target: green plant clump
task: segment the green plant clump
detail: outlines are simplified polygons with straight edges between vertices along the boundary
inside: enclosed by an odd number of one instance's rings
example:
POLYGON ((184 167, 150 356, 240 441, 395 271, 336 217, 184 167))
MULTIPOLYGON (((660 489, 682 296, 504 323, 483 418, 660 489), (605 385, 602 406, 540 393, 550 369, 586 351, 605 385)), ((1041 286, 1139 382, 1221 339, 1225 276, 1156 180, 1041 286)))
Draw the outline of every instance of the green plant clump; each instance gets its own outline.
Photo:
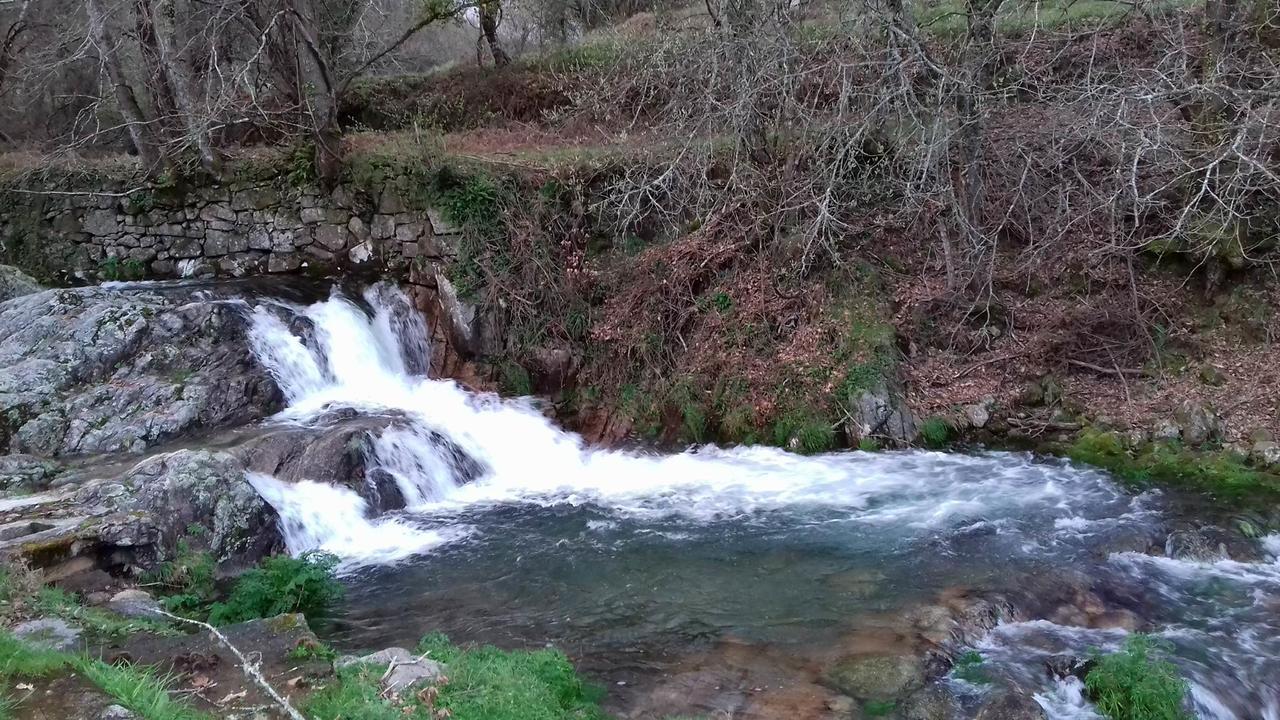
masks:
POLYGON ((1165 648, 1144 634, 1129 637, 1120 651, 1099 657, 1096 665, 1086 676, 1085 685, 1091 699, 1102 713, 1113 720, 1190 720, 1191 716, 1184 708, 1187 687, 1171 663, 1156 657, 1156 653, 1165 648))
POLYGON ((954 676, 969 683, 981 685, 992 682, 984 666, 984 658, 979 652, 971 650, 964 653, 955 661, 952 672, 954 676))
POLYGON ((951 432, 951 428, 947 421, 938 417, 931 417, 924 421, 920 428, 920 436, 926 446, 932 448, 939 448, 944 446, 948 441, 951 432))
POLYGON ((800 412, 793 412, 784 415, 774 424, 773 433, 775 444, 781 447, 793 449, 805 454, 814 454, 832 450, 836 444, 836 431, 831 423, 819 416, 800 412))
POLYGON ((216 625, 228 624, 275 616, 284 613, 300 612, 311 621, 324 620, 342 597, 342 589, 334 574, 338 558, 327 553, 309 552, 298 558, 279 556, 268 558, 259 567, 249 571, 239 578, 227 600, 213 605, 210 612, 210 622, 216 625))

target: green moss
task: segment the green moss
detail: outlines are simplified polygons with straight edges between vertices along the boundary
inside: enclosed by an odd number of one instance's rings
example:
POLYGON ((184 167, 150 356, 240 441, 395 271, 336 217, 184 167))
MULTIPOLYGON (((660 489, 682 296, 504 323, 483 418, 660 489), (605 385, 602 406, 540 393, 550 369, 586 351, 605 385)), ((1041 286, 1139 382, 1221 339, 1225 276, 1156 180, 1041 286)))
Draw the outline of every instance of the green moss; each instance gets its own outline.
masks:
POLYGON ((863 710, 866 716, 871 717, 883 717, 891 715, 895 710, 897 706, 896 702, 890 701, 868 701, 863 704, 863 710))
POLYGON ((1158 485, 1178 487, 1202 493, 1230 505, 1246 505, 1255 502, 1280 502, 1280 476, 1250 467, 1244 457, 1225 451, 1192 451, 1172 443, 1156 442, 1133 449, 1126 448, 1118 434, 1087 428, 1063 452, 1072 460, 1105 469, 1121 480, 1140 487, 1158 485))
POLYGON ((1171 663, 1158 657, 1160 653, 1167 652, 1168 646, 1157 643, 1146 635, 1135 635, 1128 638, 1120 651, 1096 658, 1096 664, 1086 677, 1085 684, 1090 697, 1101 713, 1113 720, 1188 720, 1192 717, 1184 708, 1187 686, 1171 663))
POLYGON ((991 680, 984 666, 985 660, 979 652, 971 650, 962 654, 954 663, 952 673, 956 677, 971 683, 980 685, 989 684, 991 680))

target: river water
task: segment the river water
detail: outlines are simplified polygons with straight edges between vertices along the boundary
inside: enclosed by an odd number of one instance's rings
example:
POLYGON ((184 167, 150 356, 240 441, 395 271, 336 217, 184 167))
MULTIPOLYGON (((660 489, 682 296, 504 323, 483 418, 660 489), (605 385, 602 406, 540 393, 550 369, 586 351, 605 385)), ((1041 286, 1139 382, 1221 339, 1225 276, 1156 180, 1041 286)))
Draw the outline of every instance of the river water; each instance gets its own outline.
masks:
POLYGON ((1052 718, 1096 718, 1075 680, 1054 679, 1043 669, 1047 657, 1115 648, 1136 628, 1169 642, 1199 717, 1280 720, 1280 538, 1260 539, 1253 563, 1204 556, 1173 558, 1147 552, 1176 524, 1178 511, 1167 497, 1124 492, 1101 472, 1023 453, 846 452, 804 457, 769 448, 695 448, 676 455, 591 449, 547 420, 531 399, 505 400, 422 375, 419 365, 428 352, 425 328, 396 289, 377 285, 356 296, 334 295, 311 305, 254 299, 251 336, 255 352, 278 380, 290 403, 274 423, 316 424, 335 406, 403 418, 378 438, 370 464, 393 477, 410 507, 375 517, 357 494, 345 488, 252 475, 253 484, 279 512, 291 552, 321 549, 340 555, 349 585, 347 607, 329 634, 342 647, 410 646, 428 631, 511 647, 556 644, 609 689, 609 708, 628 718, 705 713, 710 717, 827 717, 836 698, 823 682, 825 669, 844 655, 878 652, 954 657, 967 648, 980 652, 987 683, 946 676, 941 681, 971 709, 995 686, 1010 683, 1033 693, 1052 718), (955 618, 998 608, 995 626, 955 618))

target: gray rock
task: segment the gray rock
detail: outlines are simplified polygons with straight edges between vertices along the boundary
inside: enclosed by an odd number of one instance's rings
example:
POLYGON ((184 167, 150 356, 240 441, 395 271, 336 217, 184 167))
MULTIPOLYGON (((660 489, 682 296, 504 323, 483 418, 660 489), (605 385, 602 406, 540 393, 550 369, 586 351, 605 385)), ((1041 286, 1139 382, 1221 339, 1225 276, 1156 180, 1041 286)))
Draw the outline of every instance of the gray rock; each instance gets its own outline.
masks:
POLYGON ((1192 446, 1199 446, 1212 439, 1221 437, 1221 427, 1219 418, 1215 412, 1210 406, 1191 400, 1186 400, 1174 415, 1181 428, 1181 436, 1183 441, 1192 446))
POLYGON ((21 296, 39 292, 42 288, 37 281, 17 268, 6 265, 0 265, 0 302, 21 296))
POLYGON ((426 212, 430 221, 434 234, 439 235, 450 235, 459 233, 460 229, 446 218, 442 212, 433 208, 428 208, 426 212))
POLYGON ((22 491, 29 492, 46 487, 62 467, 57 462, 25 454, 11 454, 9 455, 0 455, 0 492, 22 491))
POLYGON ((1182 434, 1182 430, 1176 422, 1167 419, 1158 422, 1152 431, 1151 436, 1152 440, 1168 442, 1179 440, 1182 434))
POLYGON ((108 602, 108 608, 119 615, 130 618, 156 618, 157 610, 161 609, 160 603, 153 598, 149 593, 138 589, 127 589, 113 595, 108 602))
POLYGON ((964 717, 960 703, 953 692, 944 685, 933 684, 914 693, 903 702, 901 708, 901 716, 903 720, 957 720, 964 717))
POLYGON ((315 231, 315 240, 318 244, 331 251, 338 251, 344 249, 347 243, 348 235, 347 227, 343 226, 325 224, 317 227, 315 231))
POLYGON ((39 292, 0 303, 0 450, 48 457, 72 453, 138 451, 195 429, 234 426, 264 417, 278 409, 283 399, 273 380, 254 358, 247 341, 245 319, 235 308, 197 296, 191 288, 112 290, 88 287, 39 292))
POLYGON ((128 709, 114 704, 107 707, 97 716, 97 720, 135 720, 138 716, 128 709))
POLYGON ((851 439, 880 438, 897 445, 908 445, 918 437, 918 429, 913 415, 904 402, 902 393, 886 379, 882 379, 871 387, 849 397, 850 412, 846 430, 851 439))
POLYGON ((66 651, 75 649, 80 645, 81 629, 59 618, 42 618, 19 623, 12 628, 13 635, 33 645, 55 650, 66 651))
POLYGON ((899 700, 909 693, 923 686, 925 678, 925 670, 919 658, 908 655, 859 655, 840 660, 827 674, 827 681, 839 691, 863 701, 889 702, 899 700))
POLYGON ((1249 455, 1254 464, 1264 467, 1270 467, 1280 464, 1280 445, 1272 441, 1264 440, 1260 440, 1253 443, 1250 449, 1249 455))
POLYGON ((1002 692, 984 703, 979 710, 976 719, 981 720, 1048 720, 1044 710, 1031 696, 1023 692, 1010 690, 1002 692))
POLYGON ((205 450, 181 450, 151 457, 137 465, 114 483, 90 485, 78 493, 76 499, 81 505, 100 508, 97 533, 99 541, 108 545, 133 549, 141 564, 172 556, 179 540, 189 535, 193 526, 202 528, 199 539, 219 562, 251 561, 277 548, 281 542, 275 513, 246 480, 244 463, 230 453, 205 450))
POLYGON ((382 684, 385 690, 393 694, 397 694, 416 685, 435 682, 444 675, 445 668, 442 664, 424 657, 416 657, 404 648, 394 647, 363 656, 344 656, 335 661, 335 667, 340 668, 358 665, 368 665, 387 666, 389 671, 382 679, 382 684))
POLYGON ((973 428, 980 429, 986 426, 991 417, 991 412, 994 406, 994 398, 985 398, 980 402, 963 408, 963 413, 969 425, 973 428))
POLYGON ((370 241, 365 241, 351 248, 348 253, 348 257, 352 263, 358 264, 362 264, 367 262, 373 258, 374 254, 372 245, 370 241))

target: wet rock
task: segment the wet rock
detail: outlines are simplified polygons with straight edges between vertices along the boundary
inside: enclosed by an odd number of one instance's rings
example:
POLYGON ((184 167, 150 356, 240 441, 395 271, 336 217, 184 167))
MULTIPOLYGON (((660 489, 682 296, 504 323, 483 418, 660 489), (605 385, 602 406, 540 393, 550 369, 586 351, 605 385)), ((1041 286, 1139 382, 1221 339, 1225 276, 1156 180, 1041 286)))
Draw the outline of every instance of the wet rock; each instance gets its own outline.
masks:
POLYGON ((59 651, 68 651, 77 649, 80 644, 81 632, 80 628, 61 619, 55 618, 42 618, 19 623, 12 628, 12 635, 33 645, 59 651))
POLYGON ((119 705, 110 705, 97 715, 97 720, 135 720, 138 716, 131 711, 119 705))
POLYGON ((925 670, 920 658, 908 655, 865 655, 846 658, 838 662, 827 674, 827 680, 831 686, 843 693, 859 700, 884 702, 897 700, 924 684, 925 670))
POLYGON ((1048 720, 1044 710, 1029 694, 1014 689, 1002 692, 984 703, 979 710, 976 716, 976 720, 1048 720))
POLYGON ((48 457, 73 453, 137 451, 195 429, 240 425, 276 411, 282 397, 266 370, 258 365, 245 338, 245 320, 233 306, 198 297, 191 289, 119 290, 89 287, 44 291, 0 303, 0 450, 48 457))
POLYGON ((119 615, 130 618, 156 618, 157 610, 161 609, 160 603, 153 598, 149 593, 138 589, 127 589, 113 595, 108 602, 108 608, 119 615))
POLYGON ((393 647, 363 656, 344 656, 335 661, 335 668, 341 668, 356 665, 371 665, 386 666, 388 670, 381 680, 384 690, 393 694, 397 694, 416 685, 435 682, 444 675, 445 668, 442 664, 424 657, 416 657, 404 648, 393 647))
POLYGON ((1051 678, 1063 679, 1073 677, 1083 680, 1097 662, 1092 659, 1060 654, 1049 657, 1045 661, 1045 667, 1048 674, 1051 678))
POLYGON ((1165 544, 1165 554, 1173 558, 1198 562, 1212 562, 1229 559, 1246 562, 1255 562, 1264 560, 1256 542, 1234 531, 1210 525, 1179 529, 1168 534, 1165 544))
POLYGON ((943 684, 932 684, 914 693, 901 703, 901 720, 957 720, 963 717, 961 705, 953 692, 943 684))
POLYGON ((0 302, 25 295, 36 293, 43 289, 36 280, 17 268, 6 265, 0 265, 0 302))

